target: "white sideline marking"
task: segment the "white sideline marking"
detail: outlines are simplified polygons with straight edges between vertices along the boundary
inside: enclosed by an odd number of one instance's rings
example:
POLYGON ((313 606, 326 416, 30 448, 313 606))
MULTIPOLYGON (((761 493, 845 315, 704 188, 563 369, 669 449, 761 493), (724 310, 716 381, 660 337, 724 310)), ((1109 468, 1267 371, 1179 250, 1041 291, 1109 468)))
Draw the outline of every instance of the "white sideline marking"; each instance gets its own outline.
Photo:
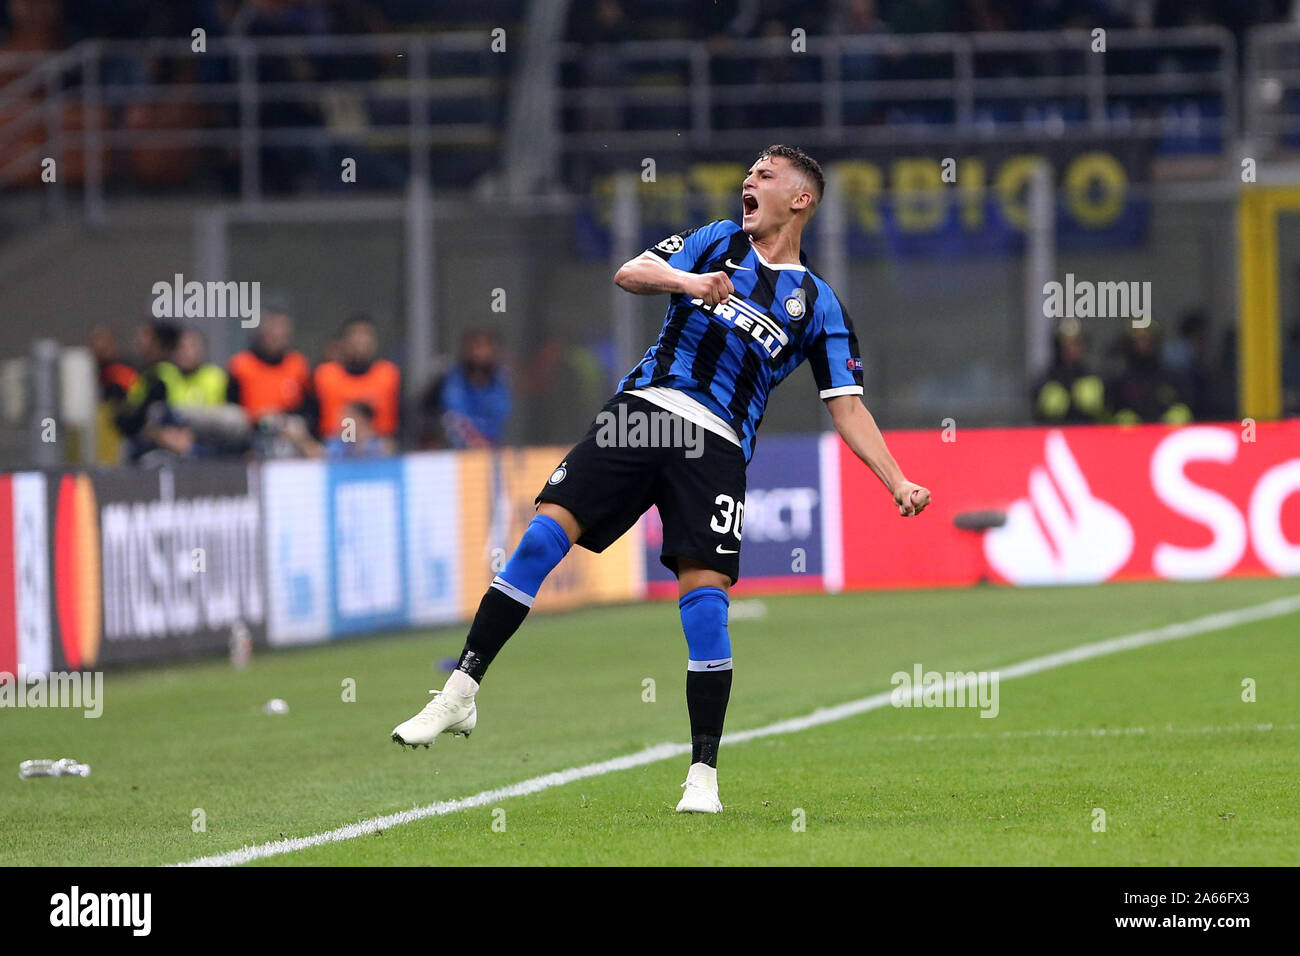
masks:
MULTIPOLYGON (((195 859, 176 865, 183 866, 231 866, 359 837, 416 821, 492 804, 500 800, 529 795, 584 779, 654 763, 691 752, 688 744, 664 743, 624 756, 539 776, 464 798, 444 801, 358 822, 306 837, 289 838, 195 859)), ((1285 615, 1300 611, 1300 596, 1294 596, 1088 644, 1031 659, 998 670, 999 680, 1008 680, 1099 657, 1285 615)), ((771 736, 795 733, 889 706, 893 692, 884 692, 753 729, 723 735, 728 745, 771 736)))
POLYGON ((905 742, 920 743, 956 741, 1074 737, 1086 737, 1099 738, 1110 737, 1174 735, 1211 735, 1235 733, 1263 733, 1293 731, 1300 730, 1300 725, 1264 723, 1180 728, 1170 726, 1150 728, 1145 727, 1041 729, 995 733, 972 732, 947 734, 871 736, 872 743, 889 742, 905 742))

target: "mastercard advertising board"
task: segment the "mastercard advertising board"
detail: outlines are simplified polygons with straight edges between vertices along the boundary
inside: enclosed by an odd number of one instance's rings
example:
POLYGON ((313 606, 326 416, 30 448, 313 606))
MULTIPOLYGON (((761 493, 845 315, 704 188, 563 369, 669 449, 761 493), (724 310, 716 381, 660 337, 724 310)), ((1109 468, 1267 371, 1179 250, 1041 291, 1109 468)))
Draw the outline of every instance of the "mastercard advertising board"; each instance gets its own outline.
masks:
POLYGON ((47 508, 54 670, 73 670, 199 655, 227 649, 232 629, 242 624, 257 642, 265 638, 265 603, 261 514, 253 471, 243 464, 211 463, 155 471, 107 469, 49 475, 47 508))

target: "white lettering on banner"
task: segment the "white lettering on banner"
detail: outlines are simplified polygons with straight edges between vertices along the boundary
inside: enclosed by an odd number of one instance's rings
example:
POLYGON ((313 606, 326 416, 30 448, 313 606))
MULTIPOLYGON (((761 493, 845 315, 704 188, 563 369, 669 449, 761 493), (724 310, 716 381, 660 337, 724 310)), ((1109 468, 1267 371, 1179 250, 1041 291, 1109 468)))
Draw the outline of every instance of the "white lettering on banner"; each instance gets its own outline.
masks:
POLYGON ((1167 543, 1158 543, 1153 554, 1153 568, 1159 576, 1173 578, 1214 578, 1230 573, 1242 559, 1249 539, 1257 557, 1270 571, 1283 576, 1300 574, 1300 542, 1292 543, 1286 539, 1281 523, 1283 506, 1292 494, 1300 493, 1300 458, 1274 465, 1259 478, 1249 497, 1247 521, 1235 503, 1221 494, 1192 483, 1183 472, 1190 461, 1207 460, 1226 465, 1234 462, 1240 445, 1235 430, 1202 427, 1184 429, 1163 440, 1153 455, 1151 471, 1153 489, 1163 503, 1178 514, 1210 528, 1215 540, 1202 549, 1181 548, 1167 543))
POLYGON ((1300 458, 1274 466, 1260 478, 1252 494, 1249 509, 1250 530, 1256 555, 1264 565, 1280 576, 1300 575, 1300 542, 1293 544, 1286 539, 1281 526, 1282 507, 1290 495, 1300 493, 1300 458))
POLYGON ((105 636, 107 640, 158 637, 227 628, 237 621, 259 623, 264 619, 259 507, 252 495, 106 504, 101 510, 105 636), (202 548, 206 557, 206 571, 195 573, 191 558, 194 548, 202 548))
POLYGON ((813 514, 818 502, 818 490, 808 487, 752 489, 747 492, 745 502, 745 530, 747 542, 805 540, 813 534, 813 514))
MULTIPOLYGON (((1174 580, 1218 579, 1235 571, 1251 545, 1261 564, 1277 575, 1300 575, 1300 541, 1288 540, 1282 521, 1286 501, 1300 493, 1300 458, 1276 464, 1258 478, 1247 500, 1239 502, 1193 481, 1186 473, 1188 466, 1201 461, 1228 468, 1236 464, 1241 443, 1235 429, 1196 425, 1171 432, 1152 451, 1147 472, 1155 499, 1172 513, 1208 531, 1210 543, 1192 547, 1158 539, 1151 548, 1151 569, 1158 578, 1174 580)), ((1115 507, 1094 496, 1061 431, 1048 432, 1045 448, 1047 468, 1035 467, 1029 472, 1029 497, 1016 500, 1008 508, 1006 524, 984 535, 985 556, 1000 575, 1015 584, 1078 583, 1106 580, 1124 567, 1132 553, 1134 534, 1128 519, 1115 507)))
POLYGON ((1162 542, 1156 545, 1152 555, 1152 567, 1159 577, 1177 580, 1208 579, 1228 574, 1240 561, 1247 545, 1246 525, 1236 506, 1223 495, 1195 484, 1185 476, 1185 466, 1192 460, 1207 460, 1227 465, 1234 461, 1240 444, 1234 431, 1207 427, 1192 427, 1175 432, 1161 442, 1152 455, 1150 466, 1150 478, 1154 494, 1172 511, 1209 528, 1213 536, 1211 543, 1203 548, 1188 548, 1162 542))
POLYGON ((337 607, 341 617, 355 617, 399 611, 402 607, 401 563, 403 556, 399 541, 397 484, 390 480, 340 482, 334 490, 337 607))

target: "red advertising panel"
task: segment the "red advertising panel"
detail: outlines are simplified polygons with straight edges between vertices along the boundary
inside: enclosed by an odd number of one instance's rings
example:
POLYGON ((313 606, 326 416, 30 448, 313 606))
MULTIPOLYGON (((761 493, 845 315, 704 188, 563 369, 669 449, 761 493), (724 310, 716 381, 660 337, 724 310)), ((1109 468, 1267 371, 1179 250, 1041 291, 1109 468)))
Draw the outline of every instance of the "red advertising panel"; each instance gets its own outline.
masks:
POLYGON ((17 600, 15 570, 12 475, 0 475, 0 674, 16 674, 18 670, 17 619, 17 600))
POLYGON ((1095 582, 1116 579, 1196 580, 1236 575, 1300 575, 1300 421, 1251 425, 1102 427, 965 430, 890 433, 887 441, 910 478, 931 488, 934 502, 920 519, 901 519, 873 475, 843 445, 840 449, 844 586, 850 588, 960 585, 990 580, 1023 585, 1095 582))

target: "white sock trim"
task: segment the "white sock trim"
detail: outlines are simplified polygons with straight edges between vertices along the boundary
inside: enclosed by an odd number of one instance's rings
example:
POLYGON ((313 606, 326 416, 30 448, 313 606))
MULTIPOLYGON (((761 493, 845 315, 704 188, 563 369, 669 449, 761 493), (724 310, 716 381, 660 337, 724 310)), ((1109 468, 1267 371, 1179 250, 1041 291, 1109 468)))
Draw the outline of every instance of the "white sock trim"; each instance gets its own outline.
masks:
POLYGON ((715 789, 717 788, 717 769, 702 762, 691 764, 688 770, 688 780, 702 778, 715 789))
POLYGON ((451 672, 444 687, 444 691, 462 696, 473 696, 479 688, 479 684, 470 675, 458 669, 451 672))
POLYGON ((729 658, 705 661, 688 660, 688 672, 711 671, 728 671, 733 669, 732 662, 733 658, 729 658))
POLYGON ((506 581, 498 575, 493 579, 491 586, 517 602, 529 608, 533 607, 534 596, 530 595, 506 581))

